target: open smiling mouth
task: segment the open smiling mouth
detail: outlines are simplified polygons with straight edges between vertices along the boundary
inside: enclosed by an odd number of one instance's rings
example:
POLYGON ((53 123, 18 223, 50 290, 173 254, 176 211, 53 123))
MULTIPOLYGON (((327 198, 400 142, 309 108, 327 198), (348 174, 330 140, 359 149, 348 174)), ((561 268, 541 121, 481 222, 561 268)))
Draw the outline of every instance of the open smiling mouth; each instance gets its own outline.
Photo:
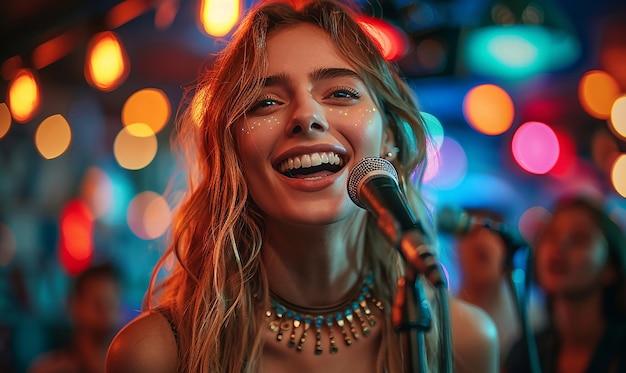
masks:
POLYGON ((315 153, 305 154, 298 156, 291 157, 278 164, 277 169, 286 176, 292 178, 311 178, 328 176, 341 170, 344 164, 343 160, 339 155, 332 152, 313 152, 315 153))

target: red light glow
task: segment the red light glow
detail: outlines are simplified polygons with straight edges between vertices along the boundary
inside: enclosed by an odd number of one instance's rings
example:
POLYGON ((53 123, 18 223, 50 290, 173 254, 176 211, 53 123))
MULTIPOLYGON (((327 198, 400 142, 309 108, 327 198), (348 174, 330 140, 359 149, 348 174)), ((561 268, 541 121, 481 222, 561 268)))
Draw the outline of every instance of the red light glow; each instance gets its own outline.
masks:
POLYGON ((359 16, 359 22, 364 31, 378 44, 385 59, 391 61, 399 59, 407 53, 408 49, 408 41, 406 35, 398 28, 383 20, 366 16, 359 16))
POLYGON ((61 214, 61 229, 59 253, 59 258, 63 267, 67 273, 74 275, 78 274, 90 265, 93 255, 94 248, 93 235, 93 220, 92 215, 86 203, 80 200, 72 200, 66 205, 61 214))

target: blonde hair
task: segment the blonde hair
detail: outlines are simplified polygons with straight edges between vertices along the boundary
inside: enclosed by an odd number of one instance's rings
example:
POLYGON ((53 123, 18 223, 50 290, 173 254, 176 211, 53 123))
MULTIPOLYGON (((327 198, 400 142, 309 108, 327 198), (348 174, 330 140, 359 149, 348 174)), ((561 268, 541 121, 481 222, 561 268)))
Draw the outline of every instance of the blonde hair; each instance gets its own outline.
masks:
MULTIPOLYGON (((191 167, 187 170, 187 191, 178 207, 172 228, 170 245, 154 270, 147 299, 147 307, 156 307, 167 310, 178 332, 179 355, 178 372, 256 372, 262 352, 261 324, 264 316, 262 311, 268 295, 267 282, 260 259, 260 251, 263 238, 263 222, 248 197, 248 189, 237 154, 233 126, 251 106, 261 90, 267 66, 265 55, 266 41, 270 34, 288 26, 303 23, 315 24, 328 33, 342 55, 359 68, 364 79, 384 113, 400 150, 394 163, 399 172, 401 187, 420 216, 425 212, 419 193, 411 181, 412 173, 422 171, 426 156, 426 131, 410 90, 403 82, 394 67, 385 61, 378 48, 354 19, 355 10, 332 0, 314 0, 305 4, 293 5, 283 2, 272 2, 256 7, 244 19, 228 45, 219 54, 199 80, 191 100, 181 113, 177 122, 177 139, 191 167), (157 281, 161 269, 172 254, 176 257, 174 267, 163 281, 157 281)), ((371 217, 367 224, 368 262, 376 278, 375 290, 387 310, 391 309, 401 265, 398 253, 384 241, 371 217)), ((401 340, 387 316, 379 360, 379 371, 398 372, 403 370, 401 340)), ((427 334, 430 371, 436 371, 438 344, 437 324, 433 321, 433 330, 427 334)))

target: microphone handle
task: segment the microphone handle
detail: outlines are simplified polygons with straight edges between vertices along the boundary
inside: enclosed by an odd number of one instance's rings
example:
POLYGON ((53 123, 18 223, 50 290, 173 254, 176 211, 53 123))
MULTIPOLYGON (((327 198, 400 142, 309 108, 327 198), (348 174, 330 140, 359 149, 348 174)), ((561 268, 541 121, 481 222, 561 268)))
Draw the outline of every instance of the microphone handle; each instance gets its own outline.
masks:
POLYGON ((376 217, 379 221, 380 227, 392 244, 397 244, 401 238, 402 233, 416 229, 423 234, 423 230, 415 216, 404 196, 400 191, 399 187, 396 181, 388 176, 383 174, 373 176, 363 184, 359 190, 359 200, 368 204, 369 209, 376 217))

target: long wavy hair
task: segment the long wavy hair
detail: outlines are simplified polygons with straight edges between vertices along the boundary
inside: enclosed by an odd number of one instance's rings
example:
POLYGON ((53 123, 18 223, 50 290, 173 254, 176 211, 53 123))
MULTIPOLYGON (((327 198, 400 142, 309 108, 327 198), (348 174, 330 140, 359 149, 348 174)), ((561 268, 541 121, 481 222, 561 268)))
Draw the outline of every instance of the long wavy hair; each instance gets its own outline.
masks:
MULTIPOLYGON (((178 372, 257 372, 262 353, 264 308, 268 301, 267 280, 260 258, 264 234, 263 222, 257 209, 248 197, 248 188, 237 153, 233 125, 242 119, 260 93, 267 67, 266 50, 267 39, 278 30, 302 23, 314 24, 327 32, 341 55, 357 67, 385 116, 387 124, 393 131, 399 152, 394 164, 398 171, 401 187, 423 222, 431 222, 415 182, 423 172, 426 156, 426 129, 411 91, 398 74, 395 66, 385 61, 377 45, 362 29, 356 19, 357 8, 333 0, 313 0, 305 4, 301 1, 265 3, 254 8, 245 17, 229 43, 203 73, 179 112, 175 139, 187 162, 185 190, 178 203, 169 239, 171 243, 154 270, 146 300, 146 308, 167 309, 177 330, 179 351, 178 372)), ((371 216, 366 224, 368 265, 374 273, 376 294, 384 303, 386 310, 390 310, 402 267, 398 253, 384 240, 371 216)), ((378 366, 380 372, 402 372, 401 337, 393 329, 390 318, 386 316, 378 366)), ((427 335, 427 359, 432 371, 436 372, 439 345, 436 311, 432 330, 427 335)), ((434 231, 431 224, 425 224, 429 235, 434 231)))

